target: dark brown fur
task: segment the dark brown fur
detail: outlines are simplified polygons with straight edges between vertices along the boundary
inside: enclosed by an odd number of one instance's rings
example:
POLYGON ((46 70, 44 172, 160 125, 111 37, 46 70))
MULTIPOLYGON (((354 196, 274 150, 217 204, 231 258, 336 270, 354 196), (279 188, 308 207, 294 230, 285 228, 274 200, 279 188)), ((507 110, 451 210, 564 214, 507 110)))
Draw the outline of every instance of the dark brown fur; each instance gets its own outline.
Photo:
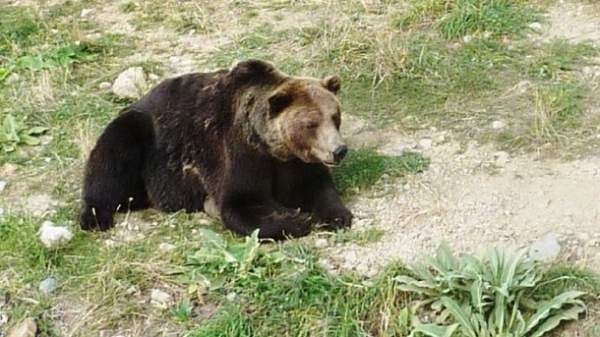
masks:
POLYGON ((105 230, 113 226, 114 211, 152 207, 167 211, 184 210, 190 212, 201 211, 207 198, 214 199, 225 227, 246 236, 258 227, 260 237, 279 239, 289 236, 302 236, 310 232, 311 218, 328 223, 334 228, 350 226, 352 215, 342 203, 335 189, 328 169, 314 158, 304 157, 304 151, 313 145, 316 129, 294 125, 298 122, 324 124, 324 118, 334 118, 339 129, 339 107, 335 98, 318 88, 325 88, 334 94, 339 88, 339 78, 331 77, 315 85, 315 80, 287 77, 265 62, 252 60, 240 63, 230 71, 224 70, 212 73, 194 73, 166 80, 124 111, 107 126, 90 155, 85 174, 81 220, 81 228, 105 230))

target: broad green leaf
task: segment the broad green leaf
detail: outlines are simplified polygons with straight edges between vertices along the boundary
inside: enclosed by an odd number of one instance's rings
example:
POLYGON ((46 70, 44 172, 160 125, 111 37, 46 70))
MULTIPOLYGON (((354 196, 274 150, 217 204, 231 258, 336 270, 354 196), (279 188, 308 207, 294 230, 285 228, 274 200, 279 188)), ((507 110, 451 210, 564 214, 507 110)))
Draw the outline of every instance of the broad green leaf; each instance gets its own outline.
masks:
POLYGON ((38 135, 44 133, 49 129, 48 127, 38 126, 36 127, 29 128, 27 131, 27 134, 32 135, 38 135))
POLYGON ((556 309, 560 309, 564 304, 576 299, 580 297, 586 293, 579 291, 567 291, 555 297, 541 306, 532 317, 528 320, 525 332, 528 333, 532 331, 542 320, 549 316, 552 310, 556 309))
POLYGON ((431 324, 418 324, 411 333, 410 336, 415 336, 416 333, 421 333, 427 336, 432 337, 451 337, 459 326, 460 325, 456 324, 446 326, 431 324))
POLYGON ((21 68, 28 69, 33 71, 37 71, 42 69, 47 66, 43 60, 41 56, 37 55, 37 56, 26 55, 21 57, 17 60, 18 67, 21 68))
POLYGON ((577 320, 581 313, 585 312, 586 308, 583 306, 575 305, 565 310, 560 310, 555 314, 546 319, 542 325, 530 336, 533 337, 542 337, 546 333, 557 327, 562 321, 569 320, 577 320))
POLYGON ((38 145, 40 144, 40 140, 37 138, 30 136, 26 134, 24 134, 20 136, 20 142, 27 145, 33 146, 38 145))
POLYGON ((470 320, 470 315, 454 300, 448 297, 442 297, 441 300, 444 306, 451 314, 461 327, 463 332, 469 337, 478 337, 475 332, 473 328, 472 324, 470 320))
POLYGON ((223 248, 227 247, 226 246, 226 242, 220 235, 213 231, 205 228, 200 228, 199 230, 199 234, 206 242, 218 247, 223 248))

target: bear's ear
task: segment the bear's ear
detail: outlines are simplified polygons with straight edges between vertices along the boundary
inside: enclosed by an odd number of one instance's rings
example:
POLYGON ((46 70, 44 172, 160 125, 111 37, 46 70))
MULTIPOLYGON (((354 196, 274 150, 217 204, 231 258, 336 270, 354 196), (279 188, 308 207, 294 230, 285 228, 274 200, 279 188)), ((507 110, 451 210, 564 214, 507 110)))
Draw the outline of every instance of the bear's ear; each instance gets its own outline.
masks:
POLYGON ((237 63, 232 67, 231 72, 232 75, 237 81, 244 82, 248 80, 261 81, 272 77, 275 75, 276 71, 272 64, 265 61, 250 59, 252 60, 242 61, 237 63))
POLYGON ((292 95, 289 91, 283 90, 278 90, 268 98, 269 105, 270 109, 270 117, 274 117, 280 113, 284 109, 290 105, 293 99, 292 95))
POLYGON ((340 77, 336 75, 332 75, 325 78, 322 82, 323 86, 330 91, 335 94, 338 92, 341 86, 341 81, 340 77))

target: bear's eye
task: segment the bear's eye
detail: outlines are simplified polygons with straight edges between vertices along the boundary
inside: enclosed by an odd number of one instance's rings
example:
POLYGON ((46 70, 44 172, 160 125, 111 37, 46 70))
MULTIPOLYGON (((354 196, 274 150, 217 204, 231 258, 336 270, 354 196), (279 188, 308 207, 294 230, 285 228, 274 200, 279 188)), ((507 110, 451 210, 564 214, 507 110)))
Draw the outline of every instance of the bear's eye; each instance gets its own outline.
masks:
POLYGON ((319 124, 318 122, 310 122, 305 125, 305 127, 308 129, 314 129, 318 128, 319 124))

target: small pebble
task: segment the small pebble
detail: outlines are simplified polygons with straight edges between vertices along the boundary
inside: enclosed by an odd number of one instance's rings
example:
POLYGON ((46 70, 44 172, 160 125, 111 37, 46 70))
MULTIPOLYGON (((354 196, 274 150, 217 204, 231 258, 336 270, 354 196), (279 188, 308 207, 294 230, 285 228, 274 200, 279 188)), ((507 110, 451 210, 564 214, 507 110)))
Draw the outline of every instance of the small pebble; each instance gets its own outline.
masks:
POLYGON ((496 130, 500 130, 505 128, 506 124, 505 122, 499 120, 492 122, 492 129, 496 130))
POLYGON ((101 82, 99 85, 99 89, 103 90, 104 91, 108 91, 110 90, 112 86, 110 82, 101 82))
POLYGON ((80 16, 82 18, 84 18, 94 13, 94 9, 82 9, 80 16))
POLYGON ((48 277, 39 284, 39 291, 46 295, 48 295, 51 293, 55 291, 58 285, 56 279, 52 278, 53 277, 48 277))
POLYGON ((529 23, 529 28, 530 28, 535 31, 541 31, 542 29, 542 24, 538 22, 534 22, 530 24, 529 23))
POLYGON ((324 238, 317 238, 316 240, 315 238, 314 244, 316 248, 324 248, 328 246, 329 244, 328 240, 324 238))
POLYGON ((158 289, 152 289, 151 294, 151 303, 156 306, 160 307, 165 308, 171 305, 173 301, 173 300, 172 296, 168 293, 162 290, 158 289))
POLYGON ((0 192, 1 192, 6 188, 7 182, 3 180, 0 180, 0 192))
POLYGON ((426 138, 420 140, 417 146, 418 148, 423 150, 427 150, 431 149, 432 145, 433 144, 432 139, 426 138))
POLYGON ((159 245, 159 249, 160 251, 165 253, 173 251, 175 248, 175 246, 171 244, 167 243, 162 243, 159 245))

